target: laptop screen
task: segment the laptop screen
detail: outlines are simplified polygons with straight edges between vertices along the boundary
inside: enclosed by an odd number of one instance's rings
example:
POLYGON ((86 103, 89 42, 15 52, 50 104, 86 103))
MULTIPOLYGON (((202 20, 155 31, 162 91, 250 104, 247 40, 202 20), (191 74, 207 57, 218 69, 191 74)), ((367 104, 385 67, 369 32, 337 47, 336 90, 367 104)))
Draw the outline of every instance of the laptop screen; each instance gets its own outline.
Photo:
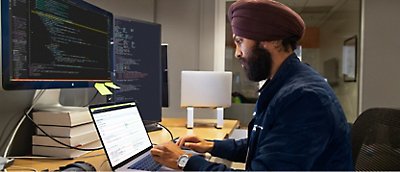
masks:
POLYGON ((112 168, 144 150, 152 146, 152 144, 148 136, 141 118, 137 106, 133 103, 124 103, 126 104, 113 105, 91 108, 90 110, 92 114, 93 119, 98 131, 103 144, 105 150, 110 161, 112 168))

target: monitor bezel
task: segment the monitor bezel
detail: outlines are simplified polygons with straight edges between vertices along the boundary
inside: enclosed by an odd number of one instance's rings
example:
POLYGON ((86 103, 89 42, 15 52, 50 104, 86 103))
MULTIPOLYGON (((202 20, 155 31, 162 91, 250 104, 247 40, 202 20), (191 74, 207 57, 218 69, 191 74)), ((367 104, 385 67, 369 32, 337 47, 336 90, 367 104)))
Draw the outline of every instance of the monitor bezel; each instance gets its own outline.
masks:
POLYGON ((109 27, 108 27, 110 36, 109 41, 110 48, 109 49, 109 78, 102 80, 89 80, 85 81, 71 80, 60 81, 56 80, 52 81, 12 81, 10 73, 11 73, 11 69, 9 65, 11 60, 11 54, 10 50, 11 44, 11 30, 10 21, 9 0, 1 0, 1 38, 2 44, 1 48, 2 52, 1 69, 2 67, 1 76, 2 88, 5 90, 16 90, 39 89, 68 88, 76 88, 93 87, 95 83, 100 82, 107 82, 111 81, 112 77, 112 71, 114 51, 113 42, 113 31, 114 19, 112 13, 98 7, 82 0, 72 0, 68 1, 78 5, 88 10, 92 11, 99 12, 106 16, 110 19, 109 27))

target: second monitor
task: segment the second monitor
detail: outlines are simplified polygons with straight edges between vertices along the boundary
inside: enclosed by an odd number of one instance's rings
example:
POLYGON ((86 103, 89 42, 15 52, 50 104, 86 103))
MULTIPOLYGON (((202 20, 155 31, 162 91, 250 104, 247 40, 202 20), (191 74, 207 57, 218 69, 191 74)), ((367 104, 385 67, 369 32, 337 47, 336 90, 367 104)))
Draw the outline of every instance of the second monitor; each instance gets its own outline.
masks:
POLYGON ((113 82, 120 86, 121 90, 116 90, 113 95, 113 101, 118 102, 133 101, 137 102, 142 118, 146 124, 153 124, 161 121, 161 69, 161 46, 161 25, 159 24, 142 21, 121 17, 115 17, 114 35, 115 57, 113 82))

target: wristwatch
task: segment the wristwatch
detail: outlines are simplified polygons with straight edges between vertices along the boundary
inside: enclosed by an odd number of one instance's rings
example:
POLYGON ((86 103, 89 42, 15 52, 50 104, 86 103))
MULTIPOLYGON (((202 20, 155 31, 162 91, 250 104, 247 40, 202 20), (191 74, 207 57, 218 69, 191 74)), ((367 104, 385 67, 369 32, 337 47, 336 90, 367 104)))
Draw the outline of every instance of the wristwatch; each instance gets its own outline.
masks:
POLYGON ((190 157, 188 156, 190 155, 184 154, 180 156, 177 161, 177 164, 179 168, 183 169, 186 165, 190 157))

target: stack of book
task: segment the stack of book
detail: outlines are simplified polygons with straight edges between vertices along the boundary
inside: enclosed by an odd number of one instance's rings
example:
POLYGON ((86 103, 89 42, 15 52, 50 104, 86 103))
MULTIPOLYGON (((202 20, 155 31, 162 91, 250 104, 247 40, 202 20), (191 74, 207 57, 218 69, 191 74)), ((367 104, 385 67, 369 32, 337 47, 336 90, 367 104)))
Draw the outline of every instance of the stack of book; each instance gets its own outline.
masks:
MULTIPOLYGON (((81 111, 74 111, 52 112, 37 111, 32 113, 34 122, 40 126, 45 132, 59 141, 73 147, 85 148, 85 149, 102 147, 100 141, 91 117, 87 109, 81 111)), ((46 136, 43 132, 36 128, 36 135, 32 135, 32 154, 35 155, 56 157, 65 158, 74 158, 89 152, 69 148, 57 142, 46 136)))

